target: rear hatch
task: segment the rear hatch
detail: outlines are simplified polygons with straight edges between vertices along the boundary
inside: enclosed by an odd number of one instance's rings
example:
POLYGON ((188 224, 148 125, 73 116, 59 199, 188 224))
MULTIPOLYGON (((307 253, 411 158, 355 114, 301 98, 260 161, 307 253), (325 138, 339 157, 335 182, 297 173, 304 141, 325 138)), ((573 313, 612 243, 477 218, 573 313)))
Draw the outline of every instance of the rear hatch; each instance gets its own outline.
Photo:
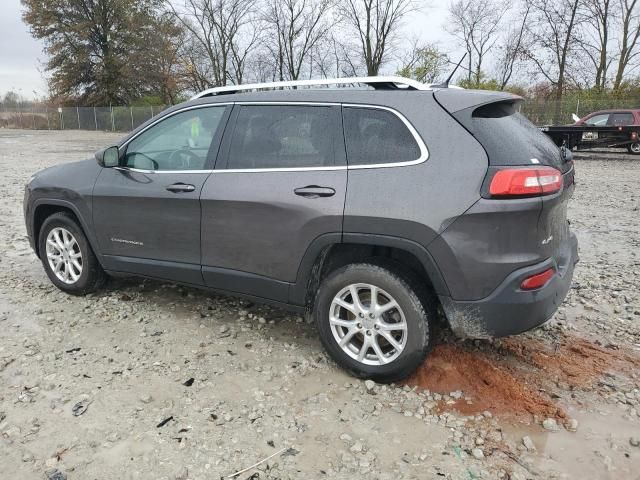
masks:
MULTIPOLYGON (((574 189, 574 170, 571 152, 559 149, 552 140, 518 112, 522 98, 507 93, 471 91, 440 90, 434 93, 441 106, 446 110, 474 136, 486 151, 489 161, 486 177, 482 189, 482 197, 493 201, 534 203, 538 204, 537 228, 528 231, 535 231, 536 242, 527 241, 527 248, 534 249, 536 259, 553 258, 561 274, 570 259, 572 246, 567 219, 567 206, 574 189), (538 173, 541 183, 549 179, 550 184, 541 186, 539 191, 516 190, 500 192, 494 188, 499 175, 515 171, 538 173), (550 183, 556 180, 555 186, 550 183)), ((511 222, 512 228, 522 228, 517 222, 511 222)), ((502 225, 503 233, 511 227, 502 225)))

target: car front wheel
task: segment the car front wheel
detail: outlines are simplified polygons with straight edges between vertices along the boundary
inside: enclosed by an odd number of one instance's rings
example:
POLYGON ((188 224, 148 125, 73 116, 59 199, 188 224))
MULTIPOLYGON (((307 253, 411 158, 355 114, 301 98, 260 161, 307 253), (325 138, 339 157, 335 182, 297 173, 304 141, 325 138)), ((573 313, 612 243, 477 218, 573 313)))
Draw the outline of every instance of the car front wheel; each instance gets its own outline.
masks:
POLYGON ((40 230, 39 237, 39 254, 45 270, 52 283, 65 292, 75 295, 84 295, 94 291, 104 284, 106 276, 92 250, 85 235, 71 214, 64 212, 59 212, 52 215, 45 220, 40 230))
POLYGON ((640 155, 640 142, 636 142, 628 145, 628 149, 629 153, 636 155, 640 155))
POLYGON ((424 360, 430 348, 435 310, 426 296, 409 274, 392 266, 364 263, 348 265, 333 272, 322 282, 316 298, 314 313, 316 323, 323 345, 333 359, 342 367, 357 377, 368 378, 384 383, 398 381, 410 375, 424 360))

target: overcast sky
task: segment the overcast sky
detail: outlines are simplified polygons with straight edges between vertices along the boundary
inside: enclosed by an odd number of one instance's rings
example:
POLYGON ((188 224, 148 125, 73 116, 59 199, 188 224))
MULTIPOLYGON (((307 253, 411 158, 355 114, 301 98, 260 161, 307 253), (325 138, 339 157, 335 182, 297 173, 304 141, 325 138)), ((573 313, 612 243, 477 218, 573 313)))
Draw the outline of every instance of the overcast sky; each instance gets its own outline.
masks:
MULTIPOLYGON (((0 97, 13 88, 27 98, 33 98, 35 89, 38 96, 46 95, 47 89, 43 74, 44 69, 43 64, 46 60, 46 56, 43 52, 43 43, 31 37, 28 27, 24 24, 21 17, 22 7, 19 0, 0 0, 2 11, 0 15, 0 97)), ((406 23, 405 30, 408 36, 417 36, 425 41, 440 43, 445 50, 450 51, 450 38, 444 31, 443 26, 446 20, 446 6, 448 2, 439 0, 429 2, 432 6, 420 13, 411 15, 406 23)))

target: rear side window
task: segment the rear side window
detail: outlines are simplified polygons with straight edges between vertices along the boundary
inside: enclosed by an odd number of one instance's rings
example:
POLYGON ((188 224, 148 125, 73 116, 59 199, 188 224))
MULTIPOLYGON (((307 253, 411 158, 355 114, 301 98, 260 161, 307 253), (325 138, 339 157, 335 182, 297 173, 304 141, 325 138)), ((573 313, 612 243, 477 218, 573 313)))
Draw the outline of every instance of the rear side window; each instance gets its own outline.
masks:
POLYGON ((539 164, 552 166, 564 170, 564 163, 559 149, 549 137, 543 133, 524 116, 515 111, 515 105, 511 102, 497 102, 474 109, 471 119, 471 125, 466 125, 486 150, 491 165, 526 165, 539 164))
POLYGON ((612 113, 609 120, 609 124, 613 126, 619 126, 634 125, 635 122, 633 113, 629 112, 625 112, 621 113, 612 113))
POLYGON ((336 141, 338 130, 337 111, 333 106, 249 105, 240 107, 232 137, 227 168, 232 169, 301 168, 334 166, 336 162, 336 141))
POLYGON ((348 165, 368 165, 394 163, 414 161, 420 158, 420 148, 416 140, 403 121, 392 112, 378 108, 358 107, 344 107, 343 116, 348 165))

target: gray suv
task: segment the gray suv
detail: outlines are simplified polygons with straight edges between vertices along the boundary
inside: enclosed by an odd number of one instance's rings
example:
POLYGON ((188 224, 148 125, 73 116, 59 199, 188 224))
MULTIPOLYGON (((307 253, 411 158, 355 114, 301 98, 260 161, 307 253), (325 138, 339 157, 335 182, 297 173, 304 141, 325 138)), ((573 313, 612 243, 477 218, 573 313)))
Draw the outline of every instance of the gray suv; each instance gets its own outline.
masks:
POLYGON ((388 383, 406 377, 421 364, 433 343, 435 319, 442 314, 456 335, 475 338, 498 337, 526 331, 547 321, 567 295, 577 257, 577 242, 567 223, 567 203, 574 189, 574 167, 569 153, 560 150, 518 112, 519 97, 503 93, 431 87, 407 79, 381 77, 236 86, 209 90, 162 113, 128 135, 119 144, 96 153, 96 159, 56 166, 35 174, 26 187, 24 210, 29 238, 51 281, 63 291, 80 296, 98 289, 109 275, 138 275, 239 295, 312 314, 324 346, 337 363, 357 376, 388 383), (301 88, 316 84, 337 84, 330 88, 301 88), (335 88, 352 82, 366 88, 335 88))

